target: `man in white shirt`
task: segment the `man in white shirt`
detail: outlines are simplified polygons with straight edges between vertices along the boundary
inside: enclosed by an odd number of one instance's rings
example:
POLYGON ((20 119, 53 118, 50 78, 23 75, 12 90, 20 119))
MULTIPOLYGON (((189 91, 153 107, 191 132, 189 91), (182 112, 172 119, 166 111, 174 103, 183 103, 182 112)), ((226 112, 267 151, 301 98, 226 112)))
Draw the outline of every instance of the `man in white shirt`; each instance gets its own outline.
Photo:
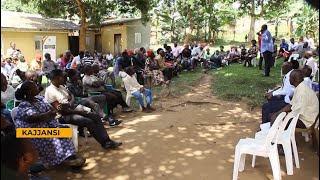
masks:
POLYGON ((304 81, 311 89, 312 87, 312 79, 310 78, 312 71, 312 70, 309 66, 305 65, 301 68, 302 73, 303 71, 304 77, 304 81))
POLYGON ((295 42, 294 38, 291 38, 290 41, 288 48, 288 51, 294 51, 294 50, 298 44, 299 43, 295 42))
POLYGON ((313 56, 313 52, 311 51, 305 51, 303 55, 304 59, 306 59, 303 64, 309 66, 311 68, 312 72, 310 78, 311 76, 311 79, 315 76, 318 70, 318 64, 314 61, 313 56))
POLYGON ((309 87, 303 81, 304 76, 302 71, 300 70, 293 70, 293 71, 290 76, 290 82, 295 88, 294 95, 291 102, 286 106, 271 116, 271 124, 272 124, 278 115, 282 112, 286 112, 295 111, 299 114, 300 114, 296 127, 301 128, 308 128, 313 124, 316 119, 316 118, 319 113, 319 100, 314 91, 309 87))
POLYGON ((71 65, 70 69, 75 69, 79 66, 77 65, 80 65, 82 64, 82 60, 84 57, 84 52, 82 51, 80 51, 78 56, 74 57, 71 63, 71 65))
POLYGON ((134 69, 132 68, 128 68, 126 71, 127 75, 123 78, 123 80, 125 87, 126 91, 128 91, 138 99, 138 101, 144 112, 150 112, 156 110, 151 107, 152 99, 152 91, 143 87, 143 85, 140 85, 134 75, 135 73, 134 69), (146 100, 147 106, 144 105, 144 101, 142 96, 141 93, 142 93, 146 96, 146 100))
POLYGON ((10 42, 10 47, 7 51, 7 57, 17 57, 19 53, 16 49, 16 44, 14 42, 10 42))
POLYGON ((262 108, 262 124, 265 123, 270 122, 269 119, 270 114, 274 113, 278 111, 290 103, 290 98, 293 96, 294 88, 290 83, 290 75, 292 71, 292 67, 291 63, 287 62, 285 62, 282 67, 283 74, 285 74, 281 87, 274 91, 268 92, 268 94, 266 95, 268 102, 265 103, 262 108))
POLYGON ((174 42, 174 47, 172 49, 173 56, 177 59, 178 59, 182 51, 181 47, 179 47, 177 42, 174 42))
POLYGON ((315 48, 314 41, 310 33, 308 33, 307 36, 306 40, 304 41, 308 42, 308 47, 312 49, 314 49, 315 48))
POLYGON ((113 60, 114 59, 113 55, 109 52, 106 54, 106 58, 108 62, 113 60))
POLYGON ((65 81, 65 75, 63 71, 58 69, 54 69, 56 70, 51 71, 50 75, 52 82, 50 86, 46 88, 45 99, 55 108, 56 108, 63 117, 63 123, 71 124, 76 125, 82 127, 87 127, 89 132, 102 147, 102 148, 107 149, 116 148, 122 145, 122 143, 111 140, 102 123, 101 118, 98 114, 95 113, 78 110, 73 109, 75 99, 73 95, 63 86, 65 81))
POLYGON ((84 66, 84 71, 85 75, 82 80, 83 84, 84 87, 86 92, 101 92, 101 94, 105 95, 107 104, 108 104, 108 108, 112 111, 118 104, 122 106, 122 112, 132 112, 132 110, 127 104, 124 100, 120 91, 112 90, 114 89, 109 89, 104 87, 104 81, 103 81, 93 74, 93 70, 92 66, 88 65, 84 66))

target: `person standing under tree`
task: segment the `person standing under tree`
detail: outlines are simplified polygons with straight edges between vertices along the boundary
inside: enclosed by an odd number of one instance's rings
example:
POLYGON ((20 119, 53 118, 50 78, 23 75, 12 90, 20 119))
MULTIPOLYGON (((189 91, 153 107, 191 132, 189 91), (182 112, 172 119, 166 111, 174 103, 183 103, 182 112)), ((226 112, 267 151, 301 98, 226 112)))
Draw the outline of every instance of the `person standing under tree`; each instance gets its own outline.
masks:
POLYGON ((272 57, 274 49, 273 44, 273 38, 270 32, 268 31, 266 23, 265 25, 262 25, 261 30, 261 52, 265 61, 265 72, 263 75, 263 76, 268 77, 270 76, 270 69, 273 61, 273 57, 272 57))
POLYGON ((246 33, 245 38, 245 42, 247 42, 248 37, 246 33))
POLYGON ((260 31, 257 33, 258 37, 258 50, 260 51, 259 55, 260 53, 259 64, 259 70, 262 70, 263 56, 261 52, 261 32, 260 31))

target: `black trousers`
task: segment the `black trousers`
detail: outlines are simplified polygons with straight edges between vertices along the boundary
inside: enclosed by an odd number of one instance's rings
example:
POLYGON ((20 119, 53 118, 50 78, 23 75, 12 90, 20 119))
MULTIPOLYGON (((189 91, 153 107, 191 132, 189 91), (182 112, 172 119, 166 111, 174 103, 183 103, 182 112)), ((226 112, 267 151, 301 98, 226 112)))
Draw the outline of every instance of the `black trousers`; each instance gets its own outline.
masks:
POLYGON ((262 53, 260 53, 259 64, 259 69, 262 69, 263 57, 262 53))
POLYGON ((106 97, 106 101, 108 105, 109 108, 108 109, 109 112, 107 113, 111 113, 111 112, 118 104, 122 106, 123 108, 128 107, 129 107, 126 103, 120 91, 118 91, 110 89, 106 89, 105 91, 101 92, 106 97))
POLYGON ((163 72, 165 80, 168 81, 166 80, 171 80, 173 75, 173 68, 166 68, 161 72, 163 72))
POLYGON ((87 127, 90 133, 95 139, 98 142, 102 145, 103 145, 108 141, 110 141, 110 138, 102 123, 101 118, 98 114, 94 113, 88 113, 87 115, 83 116, 76 114, 62 116, 64 117, 64 122, 60 122, 63 123, 76 125, 80 127, 87 127))
POLYGON ((265 76, 269 76, 270 74, 270 69, 272 65, 273 59, 272 54, 273 53, 269 51, 265 51, 264 53, 263 51, 263 57, 265 61, 265 76))
POLYGON ((278 112, 279 111, 283 108, 289 104, 287 103, 283 100, 277 100, 271 99, 271 100, 265 103, 262 107, 262 124, 269 122, 270 122, 270 116, 274 113, 278 112))

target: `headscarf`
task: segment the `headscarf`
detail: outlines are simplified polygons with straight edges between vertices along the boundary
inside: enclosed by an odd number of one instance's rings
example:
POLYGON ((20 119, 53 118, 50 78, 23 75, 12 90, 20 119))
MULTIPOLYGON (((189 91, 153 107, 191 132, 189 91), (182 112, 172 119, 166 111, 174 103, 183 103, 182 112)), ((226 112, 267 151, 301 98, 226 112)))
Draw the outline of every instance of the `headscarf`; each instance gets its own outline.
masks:
POLYGON ((135 48, 137 49, 134 49, 134 54, 137 54, 140 49, 139 48, 135 48))
POLYGON ((154 52, 152 50, 148 50, 147 52, 147 56, 150 57, 154 56, 154 52))
POLYGON ((38 61, 41 61, 42 56, 39 54, 37 54, 35 59, 38 61))
POLYGON ((132 55, 133 53, 133 51, 131 50, 127 50, 128 55, 132 55))

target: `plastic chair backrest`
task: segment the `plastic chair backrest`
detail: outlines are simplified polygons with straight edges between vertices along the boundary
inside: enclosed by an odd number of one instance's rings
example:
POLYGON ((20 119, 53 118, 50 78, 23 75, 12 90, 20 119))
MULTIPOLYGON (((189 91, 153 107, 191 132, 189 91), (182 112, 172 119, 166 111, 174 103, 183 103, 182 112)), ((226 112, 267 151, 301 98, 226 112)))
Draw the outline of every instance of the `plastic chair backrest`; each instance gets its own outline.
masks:
POLYGON ((289 58, 288 62, 291 62, 292 59, 297 60, 299 58, 299 54, 291 54, 291 56, 289 58))
POLYGON ((280 124, 281 126, 282 121, 286 115, 286 114, 287 113, 283 112, 279 114, 271 127, 270 130, 269 130, 264 143, 264 147, 267 149, 269 149, 270 146, 272 141, 277 134, 277 133, 279 129, 280 124))
POLYGON ((6 109, 7 109, 11 111, 14 107, 14 99, 9 100, 6 104, 6 109))
MULTIPOLYGON (((297 122, 299 118, 300 114, 298 114, 294 112, 290 112, 287 116, 291 116, 287 119, 292 119, 290 125, 289 125, 287 130, 289 135, 294 135, 296 127, 297 122)), ((288 138, 290 138, 289 136, 288 138)))
POLYGON ((15 116, 16 116, 18 111, 18 107, 15 107, 11 110, 10 115, 11 113, 11 117, 14 123, 15 123, 15 116))

